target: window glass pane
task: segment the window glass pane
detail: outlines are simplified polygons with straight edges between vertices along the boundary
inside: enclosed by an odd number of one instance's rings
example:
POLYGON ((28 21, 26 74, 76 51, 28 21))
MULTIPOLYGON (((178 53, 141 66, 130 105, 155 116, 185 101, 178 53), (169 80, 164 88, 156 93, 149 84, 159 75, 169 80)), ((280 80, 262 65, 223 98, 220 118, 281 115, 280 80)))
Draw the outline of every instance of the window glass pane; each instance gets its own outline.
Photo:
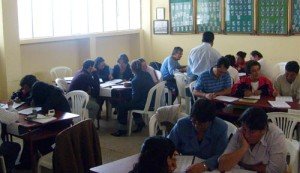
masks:
POLYGON ((116 0, 103 0, 103 5, 104 9, 103 7, 104 13, 104 31, 112 31, 116 30, 116 0))
POLYGON ((129 0, 118 0, 117 3, 117 18, 118 30, 125 30, 129 29, 129 0))
POLYGON ((25 0, 18 0, 18 11, 19 29, 19 36, 21 39, 32 38, 32 16, 31 5, 31 1, 25 0))
POLYGON ((34 37, 46 37, 51 36, 53 35, 52 18, 52 0, 32 0, 32 5, 33 23, 33 33, 34 37))
POLYGON ((87 9, 87 0, 71 0, 72 8, 72 34, 83 34, 88 32, 88 28, 87 9))
POLYGON ((89 31, 90 33, 95 32, 103 32, 103 28, 102 11, 102 0, 89 0, 88 2, 88 6, 89 26, 89 31))
POLYGON ((53 18, 54 32, 54 36, 62 36, 71 35, 71 6, 70 0, 53 0, 53 18))
POLYGON ((141 9, 140 4, 140 0, 130 0, 130 29, 140 29, 140 7, 141 9))

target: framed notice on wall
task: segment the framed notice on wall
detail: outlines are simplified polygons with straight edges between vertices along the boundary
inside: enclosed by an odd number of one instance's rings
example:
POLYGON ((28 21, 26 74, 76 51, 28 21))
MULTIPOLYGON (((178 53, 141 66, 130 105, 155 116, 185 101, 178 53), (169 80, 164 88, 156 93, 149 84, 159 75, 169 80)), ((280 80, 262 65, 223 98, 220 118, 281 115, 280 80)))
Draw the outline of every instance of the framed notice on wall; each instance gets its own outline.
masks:
POLYGON ((225 15, 225 29, 226 33, 235 33, 248 34, 253 33, 254 26, 254 0, 226 0, 225 8, 226 6, 225 15))
POLYGON ((169 30, 168 27, 168 20, 154 20, 153 23, 153 33, 156 34, 166 34, 170 33, 167 31, 169 30))
POLYGON ((194 11, 193 0, 170 0, 170 23, 171 21, 170 28, 171 34, 178 33, 195 33, 194 26, 194 20, 193 13, 194 11))
POLYGON ((200 32, 210 31, 213 32, 221 32, 221 1, 219 0, 197 0, 197 15, 196 19, 197 25, 197 31, 200 32))

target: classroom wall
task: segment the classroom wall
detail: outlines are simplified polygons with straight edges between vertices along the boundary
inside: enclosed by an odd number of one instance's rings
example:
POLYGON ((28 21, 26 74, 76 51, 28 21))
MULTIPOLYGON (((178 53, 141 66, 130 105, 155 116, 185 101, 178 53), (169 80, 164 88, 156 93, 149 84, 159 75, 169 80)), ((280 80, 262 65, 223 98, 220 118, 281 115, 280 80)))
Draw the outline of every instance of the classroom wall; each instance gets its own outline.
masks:
MULTIPOLYGON (((235 54, 237 51, 242 50, 248 53, 247 58, 252 50, 256 50, 260 51, 263 55, 265 59, 271 66, 279 62, 292 60, 296 60, 300 63, 300 51, 299 46, 300 40, 300 36, 263 36, 241 35, 221 35, 216 34, 215 37, 214 48, 218 50, 222 55, 231 54, 235 54)), ((156 7, 164 7, 166 20, 169 20, 169 0, 152 0, 149 7, 143 6, 143 8, 148 8, 142 10, 144 11, 148 10, 152 13, 149 15, 151 19, 149 25, 143 25, 143 30, 151 31, 150 33, 145 32, 145 45, 149 45, 146 47, 152 51, 148 52, 145 52, 145 56, 149 59, 153 58, 154 59, 161 62, 164 58, 170 54, 172 50, 175 46, 179 46, 184 49, 183 56, 180 62, 182 64, 187 64, 187 57, 191 49, 197 45, 201 44, 202 34, 195 34, 173 35, 154 35, 152 31, 152 22, 156 17, 156 7)), ((143 0, 143 3, 147 4, 147 0, 143 0)), ((143 21, 145 16, 142 17, 143 21)))

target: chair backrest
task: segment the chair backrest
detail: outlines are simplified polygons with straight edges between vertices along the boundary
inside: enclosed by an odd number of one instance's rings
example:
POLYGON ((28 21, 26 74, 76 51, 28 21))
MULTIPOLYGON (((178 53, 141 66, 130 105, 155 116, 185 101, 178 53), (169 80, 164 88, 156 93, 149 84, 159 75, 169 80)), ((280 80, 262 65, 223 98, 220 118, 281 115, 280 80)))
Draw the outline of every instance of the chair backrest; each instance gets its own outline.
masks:
POLYGON ((297 143, 295 144, 294 145, 292 141, 291 140, 287 139, 286 139, 286 147, 288 151, 289 161, 288 159, 288 164, 291 169, 292 173, 298 173, 299 165, 299 150, 300 152, 299 147, 299 142, 297 141, 293 141, 297 143))
POLYGON ((0 156, 0 173, 6 173, 6 168, 5 161, 3 156, 0 156))
POLYGON ((224 120, 226 123, 228 127, 227 131, 227 135, 228 139, 232 139, 230 138, 236 133, 237 129, 237 127, 233 124, 230 122, 224 120))
POLYGON ((268 114, 268 118, 281 129, 284 133, 287 139, 292 139, 294 129, 298 122, 300 122, 300 118, 299 118, 293 114, 291 114, 284 112, 269 112, 271 113, 266 113, 268 114))
POLYGON ((190 91, 192 96, 193 101, 195 102, 195 95, 194 97, 193 92, 195 85, 196 81, 194 81, 190 83, 189 86, 190 91))
POLYGON ((55 81, 56 85, 66 93, 68 89, 68 85, 66 81, 65 80, 61 78, 57 78, 55 81))
POLYGON ((145 113, 146 112, 149 110, 154 93, 155 91, 155 96, 154 111, 155 111, 159 108, 162 103, 161 104, 162 99, 161 99, 164 92, 165 85, 165 81, 164 81, 162 82, 161 82, 157 84, 150 89, 148 93, 147 99, 144 109, 145 113))
POLYGON ((177 121, 180 118, 187 116, 185 113, 181 112, 181 109, 179 104, 176 105, 164 106, 157 109, 156 113, 152 116, 151 117, 149 123, 149 134, 150 136, 154 136, 157 134, 158 130, 158 129, 162 131, 162 135, 165 137, 169 129, 167 128, 170 127, 174 127, 173 126, 177 121))
POLYGON ((71 109, 72 113, 74 113, 80 115, 82 120, 85 119, 84 114, 84 112, 86 108, 87 104, 89 100, 89 95, 85 92, 81 90, 75 90, 66 94, 66 97, 68 101, 71 100, 71 109))
POLYGON ((59 67, 55 67, 50 70, 50 74, 53 80, 55 80, 57 78, 61 78, 68 77, 72 76, 72 69, 68 67, 62 66, 57 66, 59 67))
POLYGON ((100 145, 99 136, 95 127, 92 120, 88 119, 80 122, 66 129, 58 134, 56 138, 56 145, 53 154, 53 173, 78 173, 89 172, 90 167, 94 167, 102 164, 101 150, 100 145))
POLYGON ((156 70, 155 69, 155 73, 159 81, 162 81, 162 75, 160 71, 156 70))
POLYGON ((187 84, 187 76, 185 74, 181 73, 176 73, 174 74, 176 82, 176 83, 178 90, 178 95, 182 98, 186 98, 186 90, 185 88, 187 84))

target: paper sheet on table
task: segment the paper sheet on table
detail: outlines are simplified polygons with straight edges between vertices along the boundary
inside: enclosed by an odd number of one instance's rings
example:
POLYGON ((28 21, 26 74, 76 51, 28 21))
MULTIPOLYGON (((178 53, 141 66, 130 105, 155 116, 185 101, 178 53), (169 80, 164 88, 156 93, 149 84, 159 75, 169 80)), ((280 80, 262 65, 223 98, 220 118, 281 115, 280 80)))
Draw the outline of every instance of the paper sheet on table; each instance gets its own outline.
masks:
POLYGON ((39 107, 34 107, 36 108, 30 108, 24 109, 20 111, 18 111, 19 114, 23 114, 27 115, 32 114, 32 110, 35 109, 37 111, 39 111, 43 108, 39 107))
POLYGON ((238 100, 238 98, 226 96, 217 96, 215 99, 222 101, 230 102, 234 102, 234 101, 238 100))
POLYGON ((277 96, 275 100, 276 101, 290 102, 293 102, 293 98, 290 96, 277 96))
POLYGON ((187 168, 192 164, 194 157, 195 156, 183 156, 181 155, 176 158, 177 159, 176 164, 177 162, 177 167, 175 171, 173 172, 176 173, 184 173, 186 172, 186 168, 187 168))
POLYGON ((108 82, 104 82, 106 83, 100 84, 101 89, 102 88, 104 88, 116 85, 116 84, 108 82))
POLYGON ((259 100, 260 99, 260 95, 256 96, 243 97, 246 99, 252 99, 259 100))
POLYGON ((29 121, 32 121, 44 124, 45 123, 52 121, 56 119, 55 117, 48 117, 41 114, 39 114, 36 116, 38 117, 29 121))
POLYGON ((114 89, 122 89, 127 88, 122 85, 116 85, 111 87, 114 89))
POLYGON ((11 106, 15 109, 19 107, 24 104, 25 104, 25 102, 21 102, 19 103, 13 102, 13 106, 11 106))
POLYGON ((108 82, 116 84, 117 83, 123 82, 122 81, 122 79, 113 79, 115 80, 108 81, 108 82))
POLYGON ((286 102, 280 101, 268 101, 271 105, 272 107, 279 108, 291 108, 290 105, 289 106, 286 102))
POLYGON ((0 103, 0 107, 4 109, 8 109, 8 105, 6 104, 4 104, 0 103))
POLYGON ((64 77, 64 80, 68 81, 72 81, 73 77, 64 77))

